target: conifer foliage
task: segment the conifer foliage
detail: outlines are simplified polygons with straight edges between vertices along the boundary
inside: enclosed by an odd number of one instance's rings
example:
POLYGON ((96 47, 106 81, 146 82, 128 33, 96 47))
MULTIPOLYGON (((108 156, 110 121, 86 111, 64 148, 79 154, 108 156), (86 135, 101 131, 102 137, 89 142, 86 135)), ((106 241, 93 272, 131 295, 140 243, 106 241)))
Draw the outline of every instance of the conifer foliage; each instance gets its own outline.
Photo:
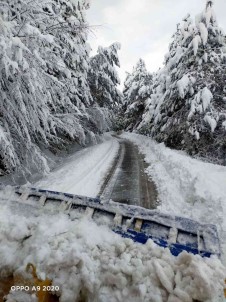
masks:
POLYGON ((124 98, 124 103, 123 107, 125 108, 125 126, 127 130, 134 129, 138 126, 141 121, 142 115, 144 111, 145 106, 148 100, 151 93, 152 87, 152 75, 147 71, 145 63, 142 59, 139 59, 131 74, 128 73, 124 84, 124 88, 123 92, 124 98))
POLYGON ((165 57, 165 66, 153 76, 153 88, 141 122, 138 127, 142 133, 150 134, 159 141, 164 141, 169 147, 185 150, 191 154, 216 159, 225 164, 226 140, 225 136, 226 124, 226 51, 225 34, 218 26, 213 8, 213 1, 207 1, 205 9, 201 14, 197 16, 194 23, 189 14, 183 19, 182 23, 177 26, 177 30, 169 47, 169 52, 165 57))
POLYGON ((122 100, 121 92, 116 88, 120 84, 120 80, 117 72, 116 67, 120 67, 119 59, 118 54, 118 50, 120 50, 121 46, 119 43, 115 43, 110 46, 105 48, 101 47, 98 48, 98 54, 92 57, 90 61, 90 66, 88 78, 91 91, 94 101, 98 103, 102 107, 106 107, 113 109, 117 106, 121 104, 122 100))
POLYGON ((49 167, 43 152, 48 149, 55 153, 64 148, 70 143, 75 141, 83 145, 97 133, 105 130, 105 126, 100 125, 100 121, 106 122, 103 111, 96 108, 92 110, 96 105, 91 94, 87 77, 89 69, 89 54, 90 48, 86 41, 88 25, 85 18, 85 12, 89 7, 89 0, 2 0, 0 4, 0 175, 21 171, 25 174, 40 171, 48 171, 49 167), (96 117, 91 116, 95 112, 96 117))

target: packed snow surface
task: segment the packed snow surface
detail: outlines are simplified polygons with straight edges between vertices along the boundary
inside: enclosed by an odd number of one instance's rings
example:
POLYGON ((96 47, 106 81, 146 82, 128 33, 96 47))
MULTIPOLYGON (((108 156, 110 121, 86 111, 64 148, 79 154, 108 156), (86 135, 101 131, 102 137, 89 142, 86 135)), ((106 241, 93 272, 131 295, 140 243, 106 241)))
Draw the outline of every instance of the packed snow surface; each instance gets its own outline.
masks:
MULTIPOLYGON (((0 278, 23 272, 28 262, 36 265, 39 277, 43 279, 48 278, 52 280, 54 285, 59 286, 58 294, 61 302, 71 302, 78 301, 82 296, 86 301, 107 302, 126 301, 141 302, 190 302, 195 301, 222 302, 225 270, 220 260, 215 257, 206 259, 184 252, 177 257, 172 256, 169 250, 158 246, 151 240, 143 245, 121 237, 113 232, 106 225, 99 225, 85 217, 72 221, 69 216, 59 210, 55 207, 47 209, 18 204, 14 201, 17 197, 9 194, 8 203, 5 199, 6 194, 2 190, 0 198, 0 278)), ((181 152, 172 151, 161 144, 157 144, 150 139, 140 135, 124 133, 122 136, 136 143, 145 155, 147 161, 150 165, 147 171, 156 184, 161 202, 159 209, 165 213, 194 218, 200 222, 215 223, 223 233, 226 229, 223 217, 226 212, 223 203, 226 196, 225 180, 226 168, 202 162, 191 158, 181 152)), ((67 163, 53 172, 43 181, 39 182, 39 186, 49 189, 93 196, 97 194, 105 174, 118 150, 117 139, 111 138, 103 143, 78 152, 69 158, 67 163)), ((7 298, 8 302, 38 301, 28 293, 10 292, 7 298)))
POLYGON ((48 176, 34 185, 43 189, 53 190, 61 192, 64 192, 92 197, 96 197, 99 192, 104 179, 118 152, 119 146, 118 140, 110 136, 105 136, 106 141, 102 143, 86 148, 74 154, 68 158, 66 162, 48 175, 48 176))
MULTIPOLYGON (((150 165, 147 172, 156 184, 159 196, 160 204, 158 209, 164 213, 187 217, 195 220, 201 223, 210 223, 215 224, 218 228, 222 243, 222 247, 226 247, 226 219, 226 167, 207 163, 197 159, 192 158, 181 151, 177 151, 166 148, 164 144, 157 144, 152 139, 141 135, 125 133, 122 136, 137 144, 140 150, 145 156, 146 162, 150 165)), ((226 248, 222 248, 223 253, 226 248)))
MULTIPOLYGON (((69 302, 80 301, 82 293, 83 301, 106 302, 126 301, 141 302, 191 302, 195 300, 202 301, 221 301, 219 296, 223 293, 224 269, 221 263, 217 258, 203 259, 198 255, 194 255, 184 252, 177 257, 172 256, 169 250, 159 247, 149 240, 146 245, 135 243, 131 240, 123 238, 109 230, 106 226, 99 226, 86 218, 71 221, 67 215, 54 211, 46 211, 34 209, 26 210, 12 202, 1 201, 1 192, 0 195, 0 271, 2 277, 24 271, 28 262, 36 265, 39 277, 43 279, 47 277, 53 280, 53 285, 61 287, 58 293, 61 302, 69 302)), ((14 302, 37 301, 34 297, 18 292, 11 292, 7 298, 7 302, 14 302)), ((15 199, 12 195, 10 200, 15 199)))

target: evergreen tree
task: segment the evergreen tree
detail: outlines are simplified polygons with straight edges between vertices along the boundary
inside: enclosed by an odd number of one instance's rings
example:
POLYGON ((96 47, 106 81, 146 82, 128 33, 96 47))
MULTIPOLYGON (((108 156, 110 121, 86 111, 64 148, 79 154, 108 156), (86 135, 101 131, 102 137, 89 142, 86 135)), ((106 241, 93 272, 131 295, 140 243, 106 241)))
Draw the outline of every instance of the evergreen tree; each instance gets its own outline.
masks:
POLYGON ((127 130, 135 129, 141 121, 142 115, 144 111, 146 104, 151 93, 152 87, 152 75, 147 71, 145 63, 141 58, 134 68, 131 74, 128 73, 124 84, 124 88, 123 92, 124 98, 124 102, 123 106, 125 114, 126 122, 126 126, 127 130))
POLYGON ((90 59, 90 65, 89 74, 88 78, 92 96, 94 101, 98 103, 102 107, 107 107, 113 109, 119 105, 122 101, 122 97, 121 92, 116 88, 120 84, 120 80, 115 66, 120 67, 119 59, 118 55, 118 51, 121 47, 119 43, 114 43, 110 46, 105 48, 101 47, 98 48, 98 54, 94 56, 90 59))
POLYGON ((226 91, 225 87, 226 75, 225 71, 226 53, 226 49, 225 36, 223 32, 218 26, 213 8, 213 1, 207 1, 206 7, 203 13, 196 17, 196 21, 194 24, 189 15, 184 18, 182 23, 178 27, 169 48, 169 52, 165 58, 165 67, 155 76, 151 100, 146 109, 146 113, 140 126, 145 133, 151 133, 153 137, 160 141, 164 141, 168 146, 179 149, 183 149, 187 151, 191 154, 198 154, 202 156, 207 156, 220 159, 222 163, 225 162, 226 141, 225 135, 226 125, 226 91))
MULTIPOLYGON (((89 46, 86 42, 88 25, 85 20, 85 11, 89 6, 89 2, 85 0, 6 0, 2 0, 0 7, 0 174, 17 173, 21 171, 26 174, 39 171, 48 171, 48 165, 42 150, 48 149, 56 153, 61 148, 65 148, 71 142, 76 141, 83 144, 96 133, 100 131, 98 117, 92 118, 93 99, 90 93, 87 77, 89 66, 89 46)), ((103 121, 103 113, 100 110, 96 112, 103 121)))

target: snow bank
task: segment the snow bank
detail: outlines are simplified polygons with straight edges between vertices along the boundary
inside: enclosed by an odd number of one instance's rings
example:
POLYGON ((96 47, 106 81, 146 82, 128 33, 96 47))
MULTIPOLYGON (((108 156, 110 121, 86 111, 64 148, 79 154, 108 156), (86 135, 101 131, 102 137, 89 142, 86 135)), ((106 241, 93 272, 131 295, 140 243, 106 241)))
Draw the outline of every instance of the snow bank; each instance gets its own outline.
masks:
MULTIPOLYGON (((226 222, 225 218, 226 214, 226 187, 225 183, 226 177, 226 167, 203 162, 199 160, 191 158, 181 151, 176 151, 165 147, 164 144, 157 144, 150 138, 140 135, 124 133, 123 137, 129 139, 138 145, 141 152, 145 155, 145 159, 150 165, 147 172, 153 179, 157 186, 160 202, 159 209, 165 213, 188 217, 203 223, 212 223, 218 226, 218 229, 222 237, 223 246, 226 241, 226 222)), ((226 257, 223 261, 226 262, 226 257)))
MULTIPOLYGON (((79 297, 83 295, 84 301, 109 302, 124 301, 142 302, 149 301, 157 302, 176 301, 185 302, 197 300, 202 301, 220 301, 219 295, 223 292, 224 268, 217 258, 205 259, 185 252, 176 258, 171 255, 168 249, 164 249, 157 246, 150 240, 144 245, 135 243, 129 239, 125 239, 114 233, 104 226, 98 226, 93 222, 85 219, 72 221, 66 215, 61 213, 55 214, 32 211, 28 213, 19 207, 12 206, 1 201, 0 195, 0 272, 6 276, 25 269, 27 262, 36 264, 39 276, 51 278, 54 285, 61 287, 58 293, 61 302, 69 302, 80 301, 79 297)), ((18 292, 13 292, 8 295, 7 302, 18 301, 35 301, 34 297, 25 296, 18 292)))

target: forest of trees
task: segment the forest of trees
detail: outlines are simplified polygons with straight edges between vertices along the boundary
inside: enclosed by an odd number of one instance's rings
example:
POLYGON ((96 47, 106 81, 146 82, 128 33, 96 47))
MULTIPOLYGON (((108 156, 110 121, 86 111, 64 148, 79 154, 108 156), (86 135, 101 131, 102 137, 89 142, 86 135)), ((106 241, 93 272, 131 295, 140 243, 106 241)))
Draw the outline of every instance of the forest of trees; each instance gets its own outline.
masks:
POLYGON ((97 135, 108 130, 112 123, 111 110, 115 103, 119 105, 123 97, 116 87, 119 81, 115 66, 120 66, 117 52, 121 46, 116 43, 105 49, 100 47, 97 56, 90 58, 90 47, 87 42, 87 38, 90 27, 86 20, 85 12, 89 7, 89 1, 85 0, 3 0, 0 4, 0 175, 6 175, 11 173, 25 176, 33 173, 49 171, 48 151, 55 154, 76 142, 83 146, 91 141, 95 141, 97 135))
POLYGON ((0 176, 12 174, 25 177, 38 172, 48 172, 51 165, 50 154, 56 155, 76 142, 82 146, 95 141, 100 134, 112 128, 114 120, 118 118, 118 125, 114 128, 130 131, 134 131, 150 136, 172 148, 184 150, 193 155, 197 155, 222 164, 226 164, 226 83, 226 40, 225 35, 217 23, 213 8, 213 1, 208 1, 204 10, 194 22, 188 14, 178 26, 169 46, 169 51, 165 58, 164 67, 155 73, 148 72, 144 62, 141 58, 125 79, 123 93, 118 88, 120 81, 116 70, 120 65, 118 54, 121 46, 118 42, 106 47, 100 46, 96 55, 90 56, 90 47, 87 41, 90 26, 86 20, 86 11, 90 5, 89 0, 1 0, 0 5, 0 176))
POLYGON ((169 46, 169 52, 165 57, 164 67, 152 75, 148 75, 143 61, 141 60, 130 75, 128 75, 124 85, 124 105, 123 109, 126 119, 123 124, 127 130, 131 130, 151 136, 159 142, 163 142, 169 147, 186 151, 192 155, 196 155, 221 164, 226 164, 226 138, 225 134, 226 126, 226 38, 221 28, 218 26, 213 8, 213 1, 207 1, 205 9, 201 14, 197 16, 194 23, 188 14, 177 27, 176 31, 169 46), (146 84, 145 79, 148 79, 146 84))

